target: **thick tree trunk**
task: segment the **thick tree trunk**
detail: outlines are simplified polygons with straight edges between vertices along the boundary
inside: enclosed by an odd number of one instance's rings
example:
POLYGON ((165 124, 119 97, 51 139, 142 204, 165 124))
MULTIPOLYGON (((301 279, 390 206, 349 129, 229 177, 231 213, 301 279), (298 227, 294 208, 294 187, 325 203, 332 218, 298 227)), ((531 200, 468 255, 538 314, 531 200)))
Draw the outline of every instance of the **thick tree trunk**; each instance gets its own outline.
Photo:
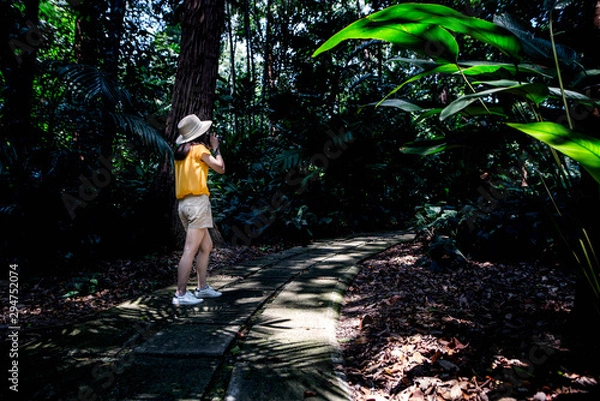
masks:
POLYGON ((4 90, 4 101, 0 131, 6 138, 6 143, 13 147, 15 151, 15 161, 20 158, 20 161, 11 166, 11 172, 15 179, 17 187, 16 192, 18 197, 29 180, 30 171, 26 169, 23 160, 27 160, 31 152, 39 145, 40 133, 32 122, 33 85, 36 68, 36 56, 38 47, 46 40, 38 27, 39 21, 39 0, 29 0, 24 2, 25 6, 25 14, 22 18, 19 14, 17 21, 4 21, 4 18, 12 16, 12 9, 4 10, 2 32, 1 72, 6 80, 6 86, 4 90))
POLYGON ((220 44, 224 13, 224 0, 186 0, 184 17, 181 24, 182 28, 181 47, 172 99, 172 106, 167 124, 166 133, 169 140, 174 141, 178 135, 177 126, 178 121, 187 114, 196 113, 200 119, 211 119, 217 80, 220 44))
POLYGON ((2 29, 6 34, 2 57, 7 57, 2 62, 2 72, 6 74, 6 81, 10 86, 6 87, 5 98, 5 103, 3 112, 5 120, 4 127, 15 127, 10 129, 11 142, 17 146, 23 144, 24 148, 28 148, 38 139, 31 125, 31 116, 33 89, 37 49, 45 40, 42 33, 38 28, 39 20, 39 0, 29 0, 25 2, 25 17, 17 23, 23 25, 19 27, 23 34, 13 36, 15 32, 4 31, 4 29, 15 27, 12 22, 2 29))

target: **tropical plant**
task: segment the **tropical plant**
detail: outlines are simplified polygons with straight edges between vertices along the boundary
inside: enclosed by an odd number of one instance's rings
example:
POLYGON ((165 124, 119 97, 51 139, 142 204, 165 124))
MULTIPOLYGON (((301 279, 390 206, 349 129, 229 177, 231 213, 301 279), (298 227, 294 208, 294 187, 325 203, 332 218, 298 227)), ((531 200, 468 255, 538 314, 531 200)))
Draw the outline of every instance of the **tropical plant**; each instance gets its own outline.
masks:
POLYGON ((78 64, 72 64, 61 68, 58 73, 66 84, 71 97, 80 101, 80 105, 93 109, 97 109, 101 113, 107 113, 115 127, 121 132, 129 136, 131 141, 139 141, 163 160, 172 160, 172 150, 170 145, 165 139, 162 134, 140 115, 136 113, 132 98, 128 91, 123 88, 95 67, 78 64))
MULTIPOLYGON (((405 3, 390 7, 354 22, 331 37, 314 52, 313 57, 333 49, 343 41, 357 39, 384 41, 428 57, 424 60, 404 57, 395 60, 419 67, 420 71, 399 85, 374 105, 392 107, 418 115, 420 120, 433 116, 446 123, 447 130, 461 129, 470 124, 481 127, 506 126, 526 134, 548 145, 559 171, 566 183, 570 178, 564 162, 569 158, 576 161, 596 182, 600 184, 600 139, 583 129, 583 122, 600 103, 582 92, 581 84, 583 78, 597 75, 597 71, 586 70, 579 64, 575 53, 566 47, 556 44, 552 26, 554 8, 565 6, 568 1, 546 1, 545 6, 549 16, 550 41, 538 38, 526 31, 508 16, 501 16, 490 22, 476 17, 464 15, 450 8, 435 4, 405 3), (455 100, 437 108, 420 106, 418 100, 391 98, 396 94, 409 95, 408 85, 425 77, 449 77, 455 100), (462 61, 459 43, 455 34, 462 34, 500 51, 503 60, 462 61), (579 110, 579 121, 574 121, 574 110, 579 110)), ((586 226, 582 224, 578 228, 572 250, 591 291, 596 312, 600 313, 600 265, 586 226)), ((434 154, 460 146, 466 146, 471 137, 467 136, 465 141, 453 142, 443 135, 406 144, 405 151, 422 154, 434 154)), ((501 127, 498 132, 509 132, 501 127)), ((560 216, 562 211, 557 208, 556 213, 560 216)))

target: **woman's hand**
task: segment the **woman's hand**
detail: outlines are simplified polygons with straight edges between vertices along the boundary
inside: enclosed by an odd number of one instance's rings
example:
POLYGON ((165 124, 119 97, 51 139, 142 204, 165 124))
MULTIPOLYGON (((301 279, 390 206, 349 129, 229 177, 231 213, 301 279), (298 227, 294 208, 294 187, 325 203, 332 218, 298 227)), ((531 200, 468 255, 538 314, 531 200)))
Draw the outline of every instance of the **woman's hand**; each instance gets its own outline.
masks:
POLYGON ((225 174, 225 164, 223 158, 220 153, 219 149, 220 141, 216 135, 210 134, 210 138, 209 138, 211 150, 213 151, 213 154, 207 153, 203 154, 202 159, 211 168, 220 174, 225 174))
POLYGON ((210 144, 211 148, 213 151, 217 149, 218 148, 220 144, 219 137, 211 133, 210 136, 210 144))

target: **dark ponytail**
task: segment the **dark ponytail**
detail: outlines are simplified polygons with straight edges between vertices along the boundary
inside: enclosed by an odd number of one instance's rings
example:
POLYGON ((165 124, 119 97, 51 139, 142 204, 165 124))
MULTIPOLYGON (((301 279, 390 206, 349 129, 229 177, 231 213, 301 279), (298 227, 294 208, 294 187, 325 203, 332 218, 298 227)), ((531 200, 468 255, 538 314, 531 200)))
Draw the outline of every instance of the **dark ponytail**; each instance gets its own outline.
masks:
POLYGON ((178 145, 174 152, 174 160, 184 160, 193 146, 201 144, 205 146, 210 150, 210 138, 209 134, 205 134, 197 138, 188 142, 178 145))

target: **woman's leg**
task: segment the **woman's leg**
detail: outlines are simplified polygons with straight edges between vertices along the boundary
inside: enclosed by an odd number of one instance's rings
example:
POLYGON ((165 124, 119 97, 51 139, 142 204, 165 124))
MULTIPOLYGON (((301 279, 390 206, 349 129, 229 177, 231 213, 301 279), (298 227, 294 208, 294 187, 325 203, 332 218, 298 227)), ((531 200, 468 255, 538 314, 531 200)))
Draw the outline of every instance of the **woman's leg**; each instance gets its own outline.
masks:
POLYGON ((209 260, 210 254, 213 248, 213 243, 209 231, 205 227, 205 234, 203 237, 199 247, 199 251, 196 258, 196 265, 198 285, 197 288, 201 289, 205 287, 207 283, 207 271, 209 260))
POLYGON ((208 230, 205 228, 200 229, 188 228, 183 252, 178 267, 178 271, 177 290, 176 295, 183 296, 187 291, 187 284, 191 272, 194 259, 205 237, 211 238, 208 234, 208 230))

